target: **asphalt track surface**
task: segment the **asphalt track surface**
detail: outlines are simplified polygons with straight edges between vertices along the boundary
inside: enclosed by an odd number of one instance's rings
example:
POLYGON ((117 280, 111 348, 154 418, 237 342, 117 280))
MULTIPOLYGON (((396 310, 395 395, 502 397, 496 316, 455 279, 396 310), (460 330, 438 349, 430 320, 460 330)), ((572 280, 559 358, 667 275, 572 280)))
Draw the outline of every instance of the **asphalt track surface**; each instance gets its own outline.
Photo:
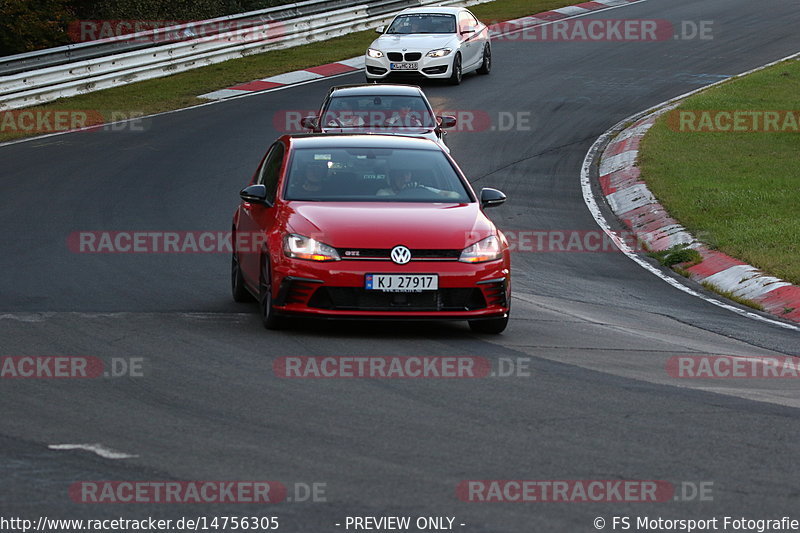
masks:
MULTIPOLYGON (((456 516, 457 530, 481 532, 592 531, 594 517, 631 516, 682 518, 798 516, 797 465, 800 397, 795 380, 678 381, 663 369, 670 355, 800 355, 799 333, 748 319, 674 289, 619 253, 518 253, 513 256, 515 297, 511 325, 502 337, 477 336, 458 322, 426 325, 304 322, 287 332, 265 332, 253 306, 232 303, 228 293, 229 257, 223 254, 75 254, 65 246, 68 234, 84 230, 228 230, 239 191, 276 135, 272 117, 285 110, 315 109, 330 85, 361 82, 361 73, 148 119, 145 132, 86 132, 52 137, 1 147, 0 337, 3 355, 85 355, 143 359, 144 377, 85 380, 3 380, 0 384, 0 514, 30 518, 262 515, 279 516, 282 531, 338 531, 346 516, 456 516), (93 505, 72 503, 67 494, 69 484, 84 480, 270 480, 326 484, 325 501, 260 505, 93 505), (273 358, 289 355, 479 355, 495 361, 529 357, 530 376, 468 380, 281 380, 272 373, 273 358), (713 483, 713 501, 650 503, 468 503, 456 499, 456 484, 469 479, 638 479, 713 483), (112 461, 84 451, 54 451, 48 444, 96 443, 137 457, 112 461)), ((503 230, 596 230, 580 194, 579 171, 585 153, 598 136, 624 117, 675 96, 798 51, 800 11, 796 0, 650 0, 591 17, 713 21, 713 39, 648 43, 542 43, 507 41, 494 43, 494 69, 490 77, 468 75, 461 86, 426 85, 425 89, 437 109, 481 110, 490 114, 530 112, 530 130, 455 132, 448 139, 454 155, 475 185, 502 188, 510 200, 490 214, 503 230)))

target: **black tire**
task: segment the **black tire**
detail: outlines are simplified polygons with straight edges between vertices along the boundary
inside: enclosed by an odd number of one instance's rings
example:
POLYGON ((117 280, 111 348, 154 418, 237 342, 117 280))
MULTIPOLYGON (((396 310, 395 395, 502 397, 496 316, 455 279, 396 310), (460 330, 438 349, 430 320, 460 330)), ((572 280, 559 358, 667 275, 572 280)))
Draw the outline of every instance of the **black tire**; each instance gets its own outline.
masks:
POLYGON ((273 308, 272 287, 272 281, 268 258, 265 253, 261 261, 258 305, 259 303, 259 313, 261 317, 262 323, 266 329, 273 330, 282 329, 285 325, 284 317, 278 316, 273 308))
POLYGON ((487 43, 485 46, 483 54, 483 62, 481 66, 477 71, 478 74, 484 75, 488 75, 491 70, 491 46, 487 43))
POLYGON ((247 289, 244 281, 236 252, 232 252, 231 277, 231 281, 232 295, 235 302, 243 303, 246 302, 251 302, 255 300, 247 289))
POLYGON ((461 61, 461 57, 460 53, 457 53, 453 61, 453 67, 451 76, 448 81, 452 85, 458 85, 461 83, 463 74, 462 69, 461 61))
POLYGON ((477 333, 494 334, 500 334, 506 329, 509 319, 508 314, 502 318, 469 321, 469 326, 472 331, 477 333))

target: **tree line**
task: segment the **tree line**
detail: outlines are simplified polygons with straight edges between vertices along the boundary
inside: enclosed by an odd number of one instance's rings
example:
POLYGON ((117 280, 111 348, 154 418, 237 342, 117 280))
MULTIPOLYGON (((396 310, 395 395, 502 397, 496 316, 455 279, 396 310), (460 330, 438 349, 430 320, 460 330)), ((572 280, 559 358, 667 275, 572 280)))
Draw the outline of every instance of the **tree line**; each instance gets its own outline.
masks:
POLYGON ((72 43, 75 35, 69 31, 70 25, 83 20, 142 20, 147 21, 170 20, 183 21, 200 20, 239 13, 289 3, 291 0, 121 0, 107 1, 85 0, 0 0, 0 57, 72 43))

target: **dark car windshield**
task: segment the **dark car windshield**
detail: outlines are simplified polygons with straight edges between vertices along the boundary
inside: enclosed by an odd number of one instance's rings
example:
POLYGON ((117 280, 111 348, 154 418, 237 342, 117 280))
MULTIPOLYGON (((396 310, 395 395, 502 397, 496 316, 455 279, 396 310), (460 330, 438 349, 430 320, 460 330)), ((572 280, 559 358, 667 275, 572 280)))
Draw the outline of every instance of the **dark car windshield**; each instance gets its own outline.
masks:
POLYGON ((406 15, 400 15, 396 17, 386 32, 388 34, 438 34, 455 33, 456 29, 456 20, 454 15, 446 14, 408 14, 406 15))
POLYGON ((364 96, 335 96, 331 97, 323 114, 320 124, 322 128, 366 129, 399 128, 424 128, 431 129, 436 126, 435 119, 422 96, 379 95, 366 95, 364 96))
POLYGON ((292 200, 342 202, 347 201, 410 202, 448 202, 465 203, 473 201, 458 174, 444 154, 437 150, 357 148, 317 148, 313 149, 297 149, 293 153, 284 191, 284 199, 292 200))

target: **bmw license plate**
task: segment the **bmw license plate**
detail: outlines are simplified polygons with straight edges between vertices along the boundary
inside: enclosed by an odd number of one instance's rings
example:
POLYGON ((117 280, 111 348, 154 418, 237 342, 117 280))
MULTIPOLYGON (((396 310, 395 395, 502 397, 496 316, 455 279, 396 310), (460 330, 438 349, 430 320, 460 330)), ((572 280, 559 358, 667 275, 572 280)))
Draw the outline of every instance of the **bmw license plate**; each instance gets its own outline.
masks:
POLYGON ((438 290, 438 274, 367 274, 365 280, 365 288, 368 290, 376 290, 386 292, 417 292, 434 290, 438 290))
POLYGON ((403 62, 401 63, 390 63, 390 70, 418 70, 418 62, 403 62))

